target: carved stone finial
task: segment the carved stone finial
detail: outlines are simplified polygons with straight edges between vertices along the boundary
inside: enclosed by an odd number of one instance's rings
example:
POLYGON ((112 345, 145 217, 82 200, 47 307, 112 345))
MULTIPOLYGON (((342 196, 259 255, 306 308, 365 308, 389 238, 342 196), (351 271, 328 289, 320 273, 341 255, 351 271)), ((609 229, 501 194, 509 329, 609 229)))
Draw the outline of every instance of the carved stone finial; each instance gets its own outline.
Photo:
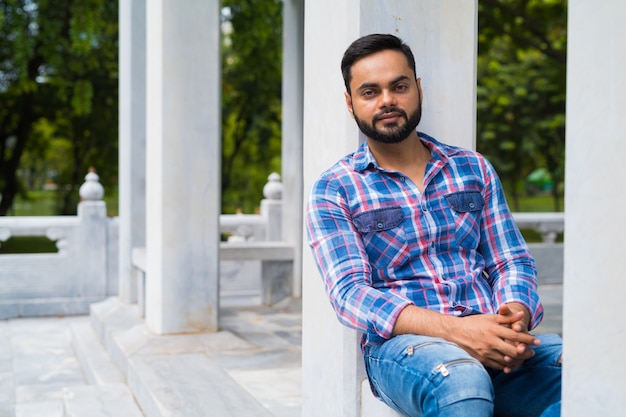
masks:
POLYGON ((282 197, 283 186, 281 182, 281 178, 279 174, 274 172, 268 176, 268 181, 265 185, 263 189, 263 194, 266 199, 275 200, 280 200, 282 197))
POLYGON ((95 169, 92 167, 90 167, 89 172, 85 177, 85 182, 81 186, 79 190, 79 195, 83 201, 98 201, 102 199, 104 195, 104 190, 103 186, 99 183, 99 176, 95 173, 95 169))

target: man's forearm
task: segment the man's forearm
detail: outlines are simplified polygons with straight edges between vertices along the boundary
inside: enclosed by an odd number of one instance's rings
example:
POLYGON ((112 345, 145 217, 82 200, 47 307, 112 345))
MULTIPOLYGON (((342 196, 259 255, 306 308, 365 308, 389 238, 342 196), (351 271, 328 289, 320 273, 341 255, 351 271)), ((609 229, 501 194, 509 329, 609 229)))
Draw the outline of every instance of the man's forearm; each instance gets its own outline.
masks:
POLYGON ((393 336, 405 334, 416 334, 441 338, 456 344, 485 365, 498 369, 513 370, 512 366, 522 362, 532 355, 532 351, 525 348, 517 348, 522 344, 526 346, 539 344, 539 340, 526 332, 514 330, 512 327, 523 324, 524 315, 522 311, 512 311, 507 308, 508 314, 481 314, 464 317, 458 317, 444 314, 415 306, 410 304, 402 310, 397 319, 393 329, 393 336))
POLYGON ((451 316, 447 316, 430 310, 413 305, 409 305, 403 309, 398 316, 393 329, 393 336, 404 334, 417 334, 425 336, 438 337, 444 337, 449 329, 451 316))

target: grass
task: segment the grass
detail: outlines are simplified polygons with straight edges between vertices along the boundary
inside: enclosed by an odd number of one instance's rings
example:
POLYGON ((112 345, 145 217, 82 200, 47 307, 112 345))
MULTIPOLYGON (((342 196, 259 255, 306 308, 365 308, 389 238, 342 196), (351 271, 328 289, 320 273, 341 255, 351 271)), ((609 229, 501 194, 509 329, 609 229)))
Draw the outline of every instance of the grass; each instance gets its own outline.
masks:
MULTIPOLYGON (((56 192, 39 190, 40 191, 29 191, 27 200, 19 196, 15 199, 12 215, 17 216, 53 216, 57 215, 55 202, 56 192)), ((107 216, 114 217, 118 215, 118 197, 117 193, 108 195, 105 192, 104 200, 107 206, 107 216)))
POLYGON ((34 191, 29 193, 28 200, 18 196, 14 202, 12 214, 16 216, 50 216, 55 215, 55 192, 51 191, 34 191))
MULTIPOLYGON (((550 212, 554 211, 554 201, 552 197, 547 195, 539 195, 537 196, 527 196, 519 198, 520 212, 550 212)), ((507 196, 508 202, 513 211, 513 199, 507 196)), ((560 204, 563 205, 563 200, 561 200, 560 204)))
MULTIPOLYGON (((27 200, 19 196, 16 200, 11 215, 16 216, 57 216, 55 203, 56 191, 48 191, 40 190, 38 191, 29 191, 27 200)), ((19 236, 11 238, 4 242, 0 242, 0 254, 39 253, 54 253, 58 252, 55 242, 50 240, 44 236, 19 236)), ((107 214, 112 217, 117 216, 118 210, 118 197, 116 193, 109 195, 105 195, 104 200, 107 206, 107 214)))
POLYGON ((12 254, 35 253, 57 253, 58 251, 56 243, 44 236, 17 236, 9 238, 6 242, 0 242, 0 254, 12 254))

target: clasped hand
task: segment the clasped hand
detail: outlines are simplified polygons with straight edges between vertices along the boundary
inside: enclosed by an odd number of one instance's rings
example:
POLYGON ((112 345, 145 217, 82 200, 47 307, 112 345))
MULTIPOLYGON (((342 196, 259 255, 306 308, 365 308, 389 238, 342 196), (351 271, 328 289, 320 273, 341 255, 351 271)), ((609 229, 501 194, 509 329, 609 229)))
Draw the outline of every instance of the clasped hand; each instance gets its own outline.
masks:
POLYGON ((455 335, 455 342, 483 364, 489 367, 502 370, 506 373, 511 372, 520 366, 525 360, 534 356, 534 350, 528 346, 538 346, 541 341, 528 333, 528 322, 530 318, 526 308, 516 303, 502 305, 497 314, 481 314, 461 318, 460 324, 461 328, 455 335))

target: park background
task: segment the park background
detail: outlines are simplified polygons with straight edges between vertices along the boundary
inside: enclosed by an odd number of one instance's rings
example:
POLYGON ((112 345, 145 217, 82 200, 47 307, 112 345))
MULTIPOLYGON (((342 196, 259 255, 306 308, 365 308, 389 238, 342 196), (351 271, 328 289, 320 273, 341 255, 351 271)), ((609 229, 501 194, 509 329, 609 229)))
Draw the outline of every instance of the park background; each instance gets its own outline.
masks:
MULTIPOLYGON (((46 0, 0 0, 0 210, 0 216, 75 215, 79 196, 78 189, 90 167, 94 167, 105 189, 105 199, 110 217, 117 215, 118 143, 118 2, 109 0, 50 1, 46 0)), ((487 156, 500 174, 512 211, 562 211, 565 150, 565 105, 567 14, 566 0, 478 0, 477 128, 477 150, 487 156)), ((222 147, 221 170, 222 213, 255 213, 269 172, 281 172, 281 138, 282 1, 278 0, 223 0, 222 5, 222 147)), ((21 238, 4 241, 0 251, 9 252, 56 250, 53 243, 43 238, 21 238)), ((530 231, 523 231, 529 241, 540 239, 530 231)), ((418 77, 421 58, 417 56, 418 77)))

